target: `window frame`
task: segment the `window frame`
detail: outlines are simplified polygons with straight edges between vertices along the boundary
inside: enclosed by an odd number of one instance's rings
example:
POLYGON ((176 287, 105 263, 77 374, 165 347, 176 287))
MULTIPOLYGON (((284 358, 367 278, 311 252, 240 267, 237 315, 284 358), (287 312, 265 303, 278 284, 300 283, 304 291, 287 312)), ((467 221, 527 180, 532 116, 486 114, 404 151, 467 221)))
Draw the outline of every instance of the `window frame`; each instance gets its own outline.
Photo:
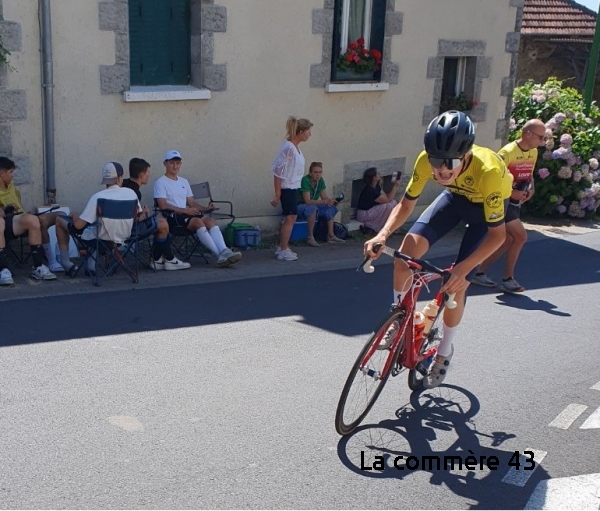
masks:
MULTIPOLYGON (((343 74, 337 68, 336 64, 340 55, 344 54, 348 47, 348 34, 350 18, 350 0, 335 0, 334 7, 334 21, 332 47, 331 70, 330 79, 331 83, 348 83, 381 82, 382 68, 366 76, 347 77, 337 76, 343 74)), ((363 37, 365 41, 365 48, 378 50, 384 56, 385 19, 387 12, 387 0, 365 0, 365 7, 363 31, 363 37), (375 18, 375 10, 384 18, 379 22, 375 18)))

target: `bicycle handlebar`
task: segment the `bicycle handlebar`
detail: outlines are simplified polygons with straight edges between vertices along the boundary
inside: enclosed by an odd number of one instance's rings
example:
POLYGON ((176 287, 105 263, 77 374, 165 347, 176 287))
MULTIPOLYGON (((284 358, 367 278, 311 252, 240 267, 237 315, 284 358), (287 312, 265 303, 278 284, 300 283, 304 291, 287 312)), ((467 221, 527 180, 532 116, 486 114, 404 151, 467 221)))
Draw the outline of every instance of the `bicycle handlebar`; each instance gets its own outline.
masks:
MULTIPOLYGON (((381 250, 388 256, 401 259, 412 265, 429 272, 436 273, 443 277, 447 277, 451 274, 448 271, 435 266, 426 260, 414 258, 406 255, 398 251, 384 245, 378 243, 373 246, 373 251, 377 253, 381 250)), ((357 269, 358 272, 361 268, 366 273, 373 273, 375 270, 371 263, 372 259, 368 255, 357 269)), ((449 309, 453 309, 458 305, 454 299, 455 294, 447 294, 446 305, 449 309)))

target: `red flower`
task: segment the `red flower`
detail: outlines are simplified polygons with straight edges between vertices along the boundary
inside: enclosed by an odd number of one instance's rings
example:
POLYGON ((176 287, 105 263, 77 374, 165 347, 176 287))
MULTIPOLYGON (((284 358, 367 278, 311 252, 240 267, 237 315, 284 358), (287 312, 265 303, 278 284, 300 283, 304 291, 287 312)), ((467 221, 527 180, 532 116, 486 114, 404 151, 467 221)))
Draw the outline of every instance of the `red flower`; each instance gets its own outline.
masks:
POLYGON ((364 48, 363 48, 361 52, 363 56, 368 56, 369 54, 369 50, 368 50, 364 48))
POLYGON ((354 60, 353 57, 353 55, 349 53, 350 54, 346 54, 345 59, 346 61, 351 62, 354 60))
POLYGON ((359 45, 355 42, 349 44, 349 49, 353 50, 357 50, 359 47, 359 45))
POLYGON ((370 51, 370 55, 378 61, 380 61, 382 56, 380 52, 378 50, 374 49, 373 49, 371 50, 370 51))
POLYGON ((472 106, 474 107, 478 105, 478 101, 474 100, 472 102, 472 106))
POLYGON ((364 38, 362 37, 357 40, 358 45, 363 46, 364 46, 365 42, 364 38))

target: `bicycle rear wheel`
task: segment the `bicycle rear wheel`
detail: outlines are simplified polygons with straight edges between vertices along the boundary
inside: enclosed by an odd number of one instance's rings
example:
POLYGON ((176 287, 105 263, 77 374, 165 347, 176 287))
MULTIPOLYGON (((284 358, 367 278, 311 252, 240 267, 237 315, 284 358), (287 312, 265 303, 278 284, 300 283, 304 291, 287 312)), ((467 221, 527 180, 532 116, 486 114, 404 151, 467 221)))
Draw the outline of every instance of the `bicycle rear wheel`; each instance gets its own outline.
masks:
POLYGON ((397 349, 392 350, 392 344, 400 333, 405 314, 404 309, 397 309, 390 314, 373 333, 361 351, 350 372, 341 394, 336 411, 335 424, 337 432, 341 435, 346 435, 350 433, 361 423, 372 407, 383 389, 393 368, 394 357, 403 350, 403 340, 399 343, 397 349), (384 371, 389 360, 388 370, 384 371))
MULTIPOLYGON (((418 355, 422 355, 431 350, 431 353, 429 357, 418 364, 424 370, 428 372, 433 364, 437 352, 437 348, 441 341, 443 333, 443 315, 444 305, 442 304, 439 308, 438 314, 430 329, 428 336, 424 341, 418 355)), ((422 389, 424 376, 417 368, 410 370, 408 376, 408 386, 412 391, 416 391, 422 389)))

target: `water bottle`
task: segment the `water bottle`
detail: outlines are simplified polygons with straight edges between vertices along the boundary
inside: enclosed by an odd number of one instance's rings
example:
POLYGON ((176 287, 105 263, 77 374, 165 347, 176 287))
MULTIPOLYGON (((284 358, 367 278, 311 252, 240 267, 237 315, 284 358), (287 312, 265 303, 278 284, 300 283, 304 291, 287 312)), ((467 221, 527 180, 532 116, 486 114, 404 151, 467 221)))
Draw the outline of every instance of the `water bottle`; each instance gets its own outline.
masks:
POLYGON ((437 316, 439 309, 439 307, 436 300, 434 299, 427 303, 422 312, 425 319, 424 324, 423 335, 426 336, 428 335, 432 325, 437 316))
POLYGON ((425 317, 423 313, 415 310, 413 322, 414 330, 414 338, 415 342, 421 342, 424 337, 425 317))

